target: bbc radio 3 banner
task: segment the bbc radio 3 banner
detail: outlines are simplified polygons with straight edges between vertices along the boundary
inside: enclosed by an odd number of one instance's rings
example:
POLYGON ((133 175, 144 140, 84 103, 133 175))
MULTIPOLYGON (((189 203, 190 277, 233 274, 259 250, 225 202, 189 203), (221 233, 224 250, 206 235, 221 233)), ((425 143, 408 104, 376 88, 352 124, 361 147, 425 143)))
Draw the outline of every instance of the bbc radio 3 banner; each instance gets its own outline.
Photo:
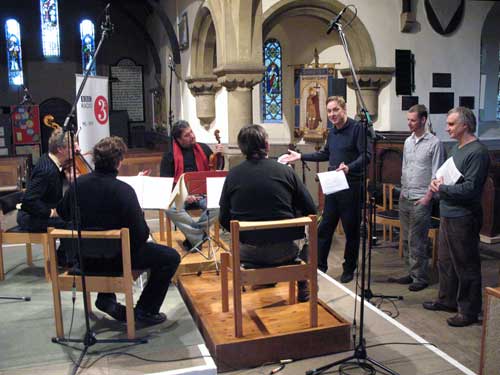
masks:
MULTIPOLYGON (((94 76, 89 76, 77 105, 77 122, 79 138, 79 144, 82 152, 89 163, 93 163, 91 155, 86 153, 91 151, 94 145, 100 140, 110 135, 109 126, 108 83, 108 77, 94 76)), ((83 79, 83 75, 76 75, 76 88, 77 92, 83 79)))

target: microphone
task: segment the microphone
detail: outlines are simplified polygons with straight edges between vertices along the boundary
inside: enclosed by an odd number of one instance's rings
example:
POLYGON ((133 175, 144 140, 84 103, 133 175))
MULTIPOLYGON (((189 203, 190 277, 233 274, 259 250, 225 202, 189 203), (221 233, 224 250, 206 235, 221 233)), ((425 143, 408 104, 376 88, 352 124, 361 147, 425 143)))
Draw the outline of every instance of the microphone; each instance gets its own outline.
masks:
POLYGON ((346 10, 347 10, 348 6, 345 6, 338 15, 329 23, 328 28, 326 32, 326 34, 330 34, 334 28, 336 28, 337 23, 339 22, 343 15, 346 10))
POLYGON ((113 24, 111 23, 110 12, 111 3, 108 3, 105 8, 104 12, 105 12, 104 22, 102 23, 101 28, 102 30, 111 33, 113 30, 113 24))
POLYGON ((169 55, 169 60, 168 67, 173 70, 175 70, 175 62, 173 60, 172 55, 169 55))

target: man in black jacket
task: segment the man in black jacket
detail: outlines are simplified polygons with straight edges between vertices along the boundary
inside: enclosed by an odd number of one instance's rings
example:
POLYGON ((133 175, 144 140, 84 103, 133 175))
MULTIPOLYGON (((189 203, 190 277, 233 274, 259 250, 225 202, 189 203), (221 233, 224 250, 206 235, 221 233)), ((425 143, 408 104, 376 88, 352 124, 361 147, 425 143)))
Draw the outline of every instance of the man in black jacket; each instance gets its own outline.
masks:
MULTIPOLYGON (((101 230, 127 228, 130 232, 130 241, 132 264, 133 269, 150 269, 150 275, 147 283, 136 305, 135 310, 136 319, 149 324, 158 324, 166 320, 165 314, 159 312, 167 292, 171 278, 175 273, 180 262, 180 257, 174 249, 147 241, 149 237, 149 230, 136 195, 132 187, 116 178, 127 147, 119 137, 109 137, 103 139, 96 144, 93 150, 95 168, 94 172, 77 178, 78 188, 77 202, 80 210, 81 229, 97 229, 101 230)), ((125 321, 125 307, 116 302, 116 295, 107 293, 99 293, 95 304, 97 308, 107 313, 117 320, 125 321)), ((114 272, 121 270, 121 258, 108 253, 102 255, 99 261, 89 261, 89 268, 98 265, 99 271, 114 272)), ((64 220, 71 220, 73 211, 74 185, 65 194, 63 199, 57 206, 57 211, 64 220)), ((94 271, 93 269, 84 269, 84 271, 94 271)))
MULTIPOLYGON (((269 146, 267 132, 259 125, 250 125, 241 129, 238 135, 238 144, 242 152, 246 156, 246 160, 229 171, 224 184, 220 200, 220 214, 219 219, 222 226, 228 230, 230 229, 230 220, 255 221, 288 219, 316 213, 316 208, 312 198, 306 188, 290 167, 268 158, 269 146)), ((241 262, 267 266, 286 264, 294 260, 299 254, 299 248, 295 241, 305 237, 304 227, 268 230, 255 232, 251 231, 241 233, 240 240, 241 244, 240 248, 241 262)), ((308 288, 306 282, 300 281, 298 285, 299 292, 298 297, 299 301, 304 302, 308 300, 308 288)), ((300 256, 306 257, 307 253, 300 256)))
POLYGON ((68 145, 68 134, 59 129, 55 129, 51 135, 48 142, 49 152, 42 155, 34 168, 27 188, 21 203, 21 208, 18 212, 17 219, 18 224, 23 230, 31 232, 41 232, 46 231, 48 226, 62 228, 65 226, 65 222, 57 216, 56 206, 63 194, 63 188, 64 174, 62 166, 70 157, 68 145))
POLYGON ((334 96, 327 98, 326 104, 328 119, 335 125, 329 132, 326 144, 323 149, 315 153, 301 155, 291 150, 288 157, 283 161, 291 162, 301 159, 307 161, 329 161, 328 170, 344 171, 349 185, 349 189, 325 196, 325 203, 321 221, 318 230, 318 268, 325 273, 328 267, 328 257, 334 231, 340 219, 346 236, 346 241, 344 255, 343 272, 340 279, 342 283, 350 282, 353 278, 354 271, 357 267, 360 239, 360 232, 363 180, 363 169, 364 161, 368 164, 371 154, 369 144, 365 154, 364 145, 366 137, 363 125, 347 116, 345 100, 341 97, 334 96))

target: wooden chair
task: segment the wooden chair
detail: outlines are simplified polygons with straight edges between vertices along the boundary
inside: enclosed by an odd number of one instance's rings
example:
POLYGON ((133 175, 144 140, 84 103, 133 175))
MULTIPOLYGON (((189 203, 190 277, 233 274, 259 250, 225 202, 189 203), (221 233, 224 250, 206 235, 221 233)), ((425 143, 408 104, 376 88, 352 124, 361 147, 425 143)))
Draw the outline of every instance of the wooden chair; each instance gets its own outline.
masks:
POLYGON ((226 313, 229 309, 228 270, 232 270, 234 322, 235 337, 243 337, 242 310, 242 289, 244 285, 273 283, 289 281, 289 304, 296 304, 296 281, 309 280, 310 290, 309 308, 310 314, 309 321, 311 327, 316 327, 318 323, 317 298, 317 218, 314 214, 307 217, 275 221, 243 222, 231 220, 231 253, 225 252, 221 254, 221 277, 222 311, 226 313), (309 260, 307 264, 303 262, 296 264, 254 269, 245 269, 240 266, 239 238, 242 231, 272 229, 309 226, 309 260))
MULTIPOLYGON (((2 227, 2 220, 0 220, 0 280, 4 280, 5 276, 3 257, 3 244, 26 244, 26 253, 27 263, 29 266, 33 266, 32 252, 32 243, 41 244, 43 249, 45 276, 46 280, 50 281, 49 261, 48 242, 48 237, 46 232, 38 233, 22 231, 18 225, 8 229, 2 227)), ((5 215, 16 210, 16 205, 21 201, 23 193, 21 190, 13 193, 0 197, 0 205, 1 215, 5 215)))
MULTIPOLYGON (((133 286, 134 276, 132 271, 131 262, 129 232, 128 228, 123 228, 119 230, 95 231, 82 231, 82 239, 121 240, 121 246, 123 271, 122 275, 114 276, 86 276, 85 279, 87 292, 85 297, 89 308, 89 313, 91 310, 91 292, 114 293, 121 293, 125 294, 127 327, 127 335, 129 339, 135 339, 135 327, 133 293, 133 286)), ((50 269, 52 281, 52 286, 56 332, 58 338, 63 338, 64 334, 61 301, 61 291, 72 291, 74 281, 78 291, 82 291, 81 277, 78 275, 74 275, 67 271, 59 273, 58 268, 55 241, 58 239, 74 239, 77 234, 75 231, 50 228, 48 232, 50 259, 50 269)))
POLYGON ((399 213, 398 209, 394 209, 393 202, 393 193, 395 188, 395 184, 383 183, 382 186, 382 207, 377 207, 376 216, 376 222, 383 225, 383 240, 386 241, 386 233, 388 232, 388 237, 389 241, 393 242, 393 227, 400 228, 399 213))
MULTIPOLYGON (((438 246, 439 230, 440 222, 439 218, 431 217, 431 223, 429 229, 428 236, 431 240, 432 248, 432 269, 436 269, 438 257, 438 246)), ((399 253, 400 257, 404 257, 403 246, 403 239, 400 233, 399 244, 399 253)))

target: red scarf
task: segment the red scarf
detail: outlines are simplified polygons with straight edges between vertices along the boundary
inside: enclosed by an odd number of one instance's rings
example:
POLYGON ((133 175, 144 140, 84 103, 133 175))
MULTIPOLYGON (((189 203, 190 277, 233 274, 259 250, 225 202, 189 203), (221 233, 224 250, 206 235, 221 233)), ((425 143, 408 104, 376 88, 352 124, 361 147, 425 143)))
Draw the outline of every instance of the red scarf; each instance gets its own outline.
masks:
MULTIPOLYGON (((174 185, 180 177, 184 172, 184 160, 181 148, 175 140, 173 143, 174 173, 174 185)), ((195 158, 196 165, 198 171, 208 171, 209 169, 208 160, 201 146, 197 143, 193 145, 193 150, 195 158)))

